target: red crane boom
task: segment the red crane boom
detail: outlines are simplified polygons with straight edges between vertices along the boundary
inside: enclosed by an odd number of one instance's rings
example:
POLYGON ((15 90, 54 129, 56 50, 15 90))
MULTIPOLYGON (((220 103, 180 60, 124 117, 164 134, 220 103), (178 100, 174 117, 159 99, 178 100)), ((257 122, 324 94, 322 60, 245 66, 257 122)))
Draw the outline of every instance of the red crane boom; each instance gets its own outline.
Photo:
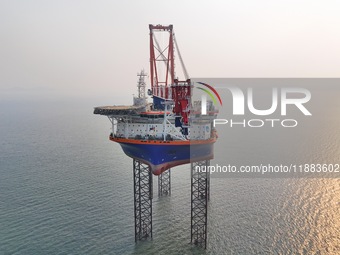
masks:
POLYGON ((153 99, 155 109, 164 109, 163 101, 172 99, 174 102, 173 111, 177 117, 176 126, 188 126, 191 102, 191 83, 186 70, 181 56, 179 55, 186 81, 180 81, 175 78, 174 44, 175 42, 179 54, 178 46, 173 33, 173 25, 163 26, 165 25, 153 25, 149 24, 150 34, 150 70, 151 88, 153 99), (156 38, 156 32, 167 32, 169 36, 167 44, 162 48, 159 44, 156 38), (160 67, 161 65, 165 65, 165 70, 160 67))

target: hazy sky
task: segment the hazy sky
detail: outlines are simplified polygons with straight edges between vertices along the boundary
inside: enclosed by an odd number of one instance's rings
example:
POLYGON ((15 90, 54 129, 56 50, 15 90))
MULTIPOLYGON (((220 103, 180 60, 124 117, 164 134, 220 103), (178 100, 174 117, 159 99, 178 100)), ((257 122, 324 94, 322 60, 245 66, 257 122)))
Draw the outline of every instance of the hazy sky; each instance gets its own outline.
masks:
POLYGON ((173 24, 177 40, 188 71, 191 77, 340 77, 340 1, 284 0, 191 1, 111 1, 70 1, 0 0, 0 98, 17 96, 78 95, 82 97, 94 96, 100 98, 112 98, 112 103, 130 103, 132 94, 136 92, 136 73, 142 68, 149 72, 148 24, 173 24))

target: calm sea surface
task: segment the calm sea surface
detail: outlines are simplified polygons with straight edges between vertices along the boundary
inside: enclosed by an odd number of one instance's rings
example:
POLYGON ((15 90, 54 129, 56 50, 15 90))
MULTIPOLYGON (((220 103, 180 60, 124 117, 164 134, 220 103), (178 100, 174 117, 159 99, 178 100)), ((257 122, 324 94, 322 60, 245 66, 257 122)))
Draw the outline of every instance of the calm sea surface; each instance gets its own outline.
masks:
MULTIPOLYGON (((132 166, 132 160, 124 155, 119 145, 109 141, 110 123, 106 118, 92 114, 93 108, 99 102, 70 100, 65 99, 51 102, 35 100, 27 101, 7 101, 0 104, 0 254, 34 255, 43 254, 306 254, 340 254, 340 179, 249 179, 212 178, 211 197, 209 208, 209 230, 207 251, 200 251, 190 246, 190 179, 188 165, 172 169, 172 196, 159 199, 155 190, 153 205, 153 241, 142 242, 136 245, 134 241, 132 166)), ((339 126, 330 125, 330 130, 320 130, 320 136, 333 142, 330 153, 322 151, 323 158, 331 154, 330 162, 339 161, 339 126)), ((330 123, 334 124, 340 116, 330 115, 330 123)), ((327 151, 327 143, 323 148, 327 151)), ((158 184, 155 177, 154 185, 158 184)))

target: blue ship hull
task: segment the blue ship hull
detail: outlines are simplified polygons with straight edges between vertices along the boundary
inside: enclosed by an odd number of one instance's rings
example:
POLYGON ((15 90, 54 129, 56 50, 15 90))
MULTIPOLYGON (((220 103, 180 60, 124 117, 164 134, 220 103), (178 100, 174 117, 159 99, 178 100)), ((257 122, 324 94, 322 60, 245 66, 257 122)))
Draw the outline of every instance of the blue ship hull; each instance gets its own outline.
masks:
POLYGON ((216 140, 212 139, 200 141, 145 141, 120 138, 112 138, 111 136, 110 140, 117 142, 120 144, 125 154, 130 157, 137 159, 149 165, 153 174, 158 175, 172 167, 196 161, 212 159, 213 157, 213 145, 216 140))

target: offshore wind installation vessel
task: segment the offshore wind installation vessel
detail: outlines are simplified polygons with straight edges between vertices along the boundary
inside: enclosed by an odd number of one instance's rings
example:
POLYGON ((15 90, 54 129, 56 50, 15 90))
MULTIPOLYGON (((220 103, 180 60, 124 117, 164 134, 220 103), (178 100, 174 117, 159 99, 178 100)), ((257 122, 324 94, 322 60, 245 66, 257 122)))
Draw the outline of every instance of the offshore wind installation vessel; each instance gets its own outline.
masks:
MULTIPOLYGON (((147 90, 147 94, 152 97, 152 104, 147 101, 145 75, 143 69, 138 75, 138 95, 133 98, 133 105, 127 106, 109 106, 95 107, 94 114, 106 115, 112 123, 112 132, 109 137, 111 141, 119 143, 126 155, 134 159, 135 225, 135 239, 137 240, 152 236, 152 211, 151 207, 152 189, 152 173, 159 176, 159 193, 170 194, 170 168, 180 165, 191 163, 192 172, 198 166, 207 166, 213 157, 213 146, 216 141, 216 132, 213 127, 213 122, 218 112, 211 101, 202 102, 192 100, 194 85, 191 81, 178 48, 172 25, 165 26, 161 25, 149 25, 150 35, 150 78, 151 88, 147 90), (175 48, 183 70, 184 80, 180 80, 176 77, 175 68, 175 48), (147 195, 143 201, 143 192, 147 195), (150 208, 145 213, 145 208, 150 208), (158 41, 163 40, 163 44, 158 41)), ((191 241, 196 244, 206 246, 206 210, 209 186, 209 177, 207 173, 202 174, 195 171, 192 175, 192 230, 191 241), (205 206, 205 214, 196 215, 195 210, 202 211, 201 206, 205 206), (194 201, 196 196, 204 201, 199 205, 194 201)), ((196 83, 201 90, 209 89, 216 92, 210 85, 203 83, 196 83)), ((221 101, 217 93, 217 97, 221 101)))

